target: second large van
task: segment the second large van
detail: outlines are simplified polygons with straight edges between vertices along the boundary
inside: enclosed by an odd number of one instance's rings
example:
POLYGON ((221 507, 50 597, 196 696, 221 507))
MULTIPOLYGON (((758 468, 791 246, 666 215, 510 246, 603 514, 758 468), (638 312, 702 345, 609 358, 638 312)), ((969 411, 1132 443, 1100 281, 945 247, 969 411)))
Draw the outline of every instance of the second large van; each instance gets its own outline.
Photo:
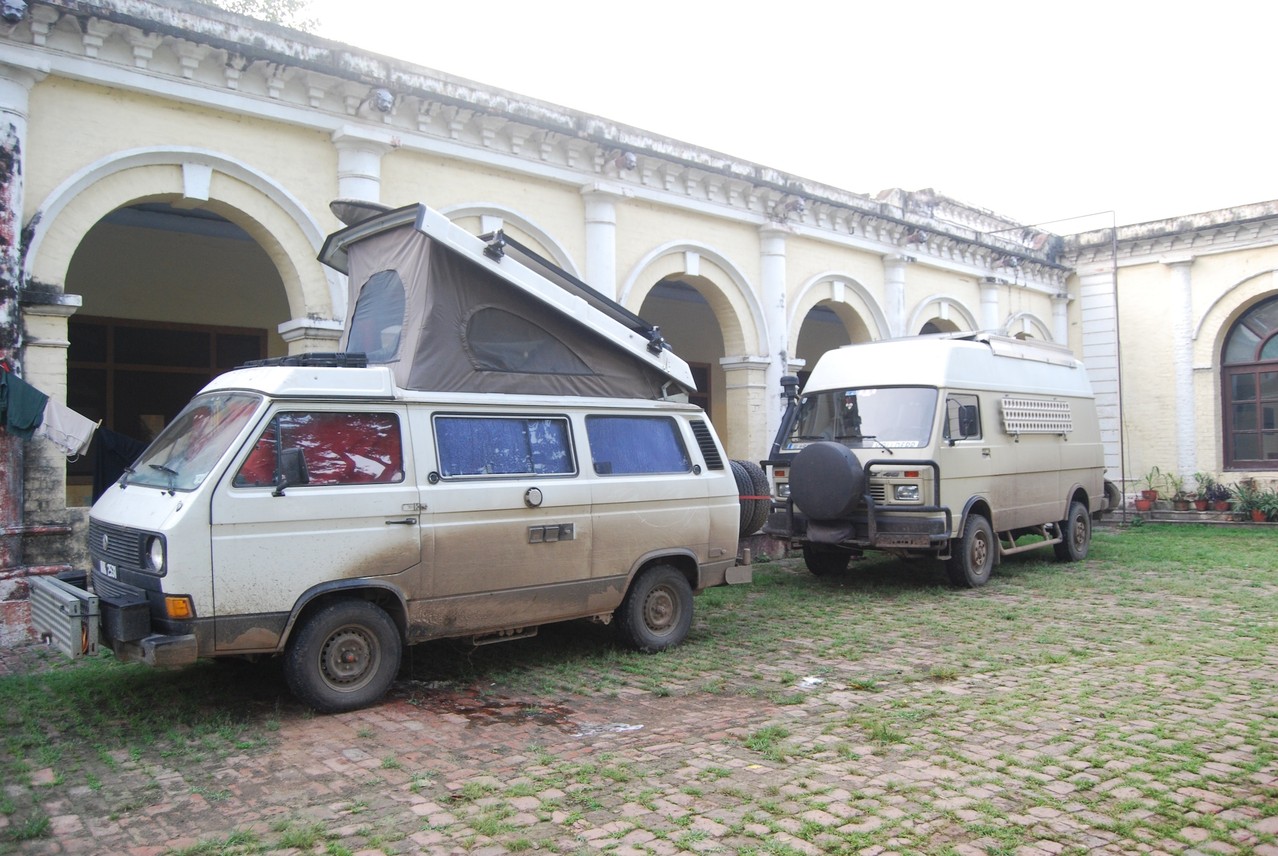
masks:
POLYGON ((790 379, 789 405, 765 468, 769 474, 775 501, 764 531, 801 549, 809 570, 818 575, 840 572, 867 549, 943 560, 954 584, 972 587, 983 585, 1003 555, 1051 547, 1062 561, 1084 559, 1090 546, 1093 517, 1109 508, 1114 496, 1106 491, 1104 456, 1094 396, 1084 366, 1066 348, 985 333, 918 337, 845 346, 821 356, 799 396, 796 379, 790 379))

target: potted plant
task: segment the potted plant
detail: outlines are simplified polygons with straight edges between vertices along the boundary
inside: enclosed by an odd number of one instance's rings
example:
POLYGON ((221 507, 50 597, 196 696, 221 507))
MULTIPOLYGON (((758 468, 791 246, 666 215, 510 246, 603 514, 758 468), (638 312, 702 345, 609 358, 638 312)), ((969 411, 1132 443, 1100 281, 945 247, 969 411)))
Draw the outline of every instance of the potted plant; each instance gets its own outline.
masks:
POLYGON ((1209 508, 1211 501, 1211 493, 1217 482, 1213 474, 1201 472, 1195 472, 1193 476, 1196 484, 1196 491, 1193 499, 1195 510, 1204 511, 1209 508))
POLYGON ((1171 493, 1171 499, 1174 511, 1188 511, 1194 494, 1185 490, 1185 478, 1175 473, 1168 473, 1164 479, 1171 493))
POLYGON ((1273 488, 1267 488, 1260 491, 1253 517, 1256 522, 1261 522, 1265 520, 1272 521, 1278 520, 1278 491, 1273 488), (1258 517, 1256 512, 1260 512, 1264 517, 1258 517))
POLYGON ((1152 503, 1158 499, 1159 491, 1164 484, 1164 477, 1158 466, 1154 466, 1142 478, 1139 483, 1145 485, 1141 492, 1141 497, 1148 500, 1152 503))
POLYGON ((1216 482, 1207 490, 1207 496, 1210 508, 1215 511, 1228 511, 1230 507, 1231 487, 1221 482, 1216 482))
POLYGON ((1253 479, 1244 479, 1231 487, 1232 497, 1231 502, 1236 512, 1256 522, 1262 522, 1266 517, 1266 513, 1261 508, 1261 504, 1263 491, 1258 487, 1253 479))

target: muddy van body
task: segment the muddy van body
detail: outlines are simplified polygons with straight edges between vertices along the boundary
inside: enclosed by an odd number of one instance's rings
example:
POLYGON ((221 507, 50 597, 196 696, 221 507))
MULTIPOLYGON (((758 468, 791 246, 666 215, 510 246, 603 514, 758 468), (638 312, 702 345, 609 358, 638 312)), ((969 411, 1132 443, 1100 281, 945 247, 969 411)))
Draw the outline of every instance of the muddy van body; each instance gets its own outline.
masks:
POLYGON ((395 676, 404 644, 459 637, 481 644, 532 636, 543 623, 585 618, 616 625, 622 643, 647 652, 682 642, 692 624, 693 596, 708 587, 750 581, 750 568, 736 563, 742 511, 733 467, 704 412, 685 401, 691 374, 651 328, 575 280, 558 283, 533 265, 512 258, 501 234, 476 239, 421 205, 360 219, 330 239, 321 258, 351 276, 345 351, 263 361, 223 374, 205 386, 90 512, 88 585, 102 606, 101 641, 121 659, 180 666, 204 657, 281 655, 289 688, 318 711, 352 710, 379 699, 395 676))
POLYGON ((1094 398, 1083 365, 1062 347, 984 334, 891 340, 843 347, 821 356, 800 395, 793 393, 769 460, 762 463, 769 473, 774 499, 765 532, 802 549, 808 568, 818 575, 842 571, 851 559, 869 550, 943 560, 956 585, 982 586, 1001 557, 1019 551, 1051 547, 1062 561, 1083 559, 1089 549, 1092 517, 1108 509, 1103 453, 1094 398), (1023 535, 1042 537, 1017 544, 1023 535))

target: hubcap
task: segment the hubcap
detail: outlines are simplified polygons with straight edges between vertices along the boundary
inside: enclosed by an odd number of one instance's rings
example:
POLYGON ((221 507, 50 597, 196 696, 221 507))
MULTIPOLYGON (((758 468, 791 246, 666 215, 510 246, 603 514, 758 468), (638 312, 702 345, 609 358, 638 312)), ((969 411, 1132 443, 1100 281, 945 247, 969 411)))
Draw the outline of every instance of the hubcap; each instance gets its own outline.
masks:
POLYGON ((644 614, 644 620, 649 629, 654 632, 663 632, 669 629, 673 623, 677 612, 676 602, 668 589, 659 588, 650 593, 645 603, 644 614))
POLYGON ((353 688, 374 672, 378 654, 375 642, 364 632, 350 627, 334 633, 328 640, 321 653, 321 671, 325 679, 330 685, 344 689, 353 688))

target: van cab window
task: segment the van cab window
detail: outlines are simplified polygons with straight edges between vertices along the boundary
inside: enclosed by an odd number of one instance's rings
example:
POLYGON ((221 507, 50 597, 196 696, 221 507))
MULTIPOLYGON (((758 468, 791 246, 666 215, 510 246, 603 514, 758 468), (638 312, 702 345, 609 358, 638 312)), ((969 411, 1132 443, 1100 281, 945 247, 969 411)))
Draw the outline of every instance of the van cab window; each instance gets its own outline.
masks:
POLYGON ((278 412, 254 442, 253 449, 233 479, 234 487, 270 486, 274 484, 281 457, 293 450, 301 456, 305 480, 293 487, 402 482, 404 478, 402 443, 398 415, 391 413, 304 411, 278 412))
POLYGON ((476 417, 437 415, 434 420, 440 475, 446 477, 537 474, 572 475, 576 470, 572 454, 567 418, 476 417))
POLYGON ((948 393, 945 402, 945 421, 943 437, 947 440, 980 440, 982 436, 978 396, 970 394, 948 393))
POLYGON ((691 470, 691 461, 674 420, 666 417, 624 416, 588 416, 586 422, 594 472, 603 475, 665 473, 687 472, 691 470))
POLYGON ((245 427, 261 400, 258 395, 222 392, 197 396, 159 435, 125 474, 124 483, 132 485, 148 485, 168 490, 189 491, 198 487, 221 458, 231 443, 245 427))
POLYGON ((785 449, 796 451, 815 441, 831 440, 853 448, 923 448, 929 444, 938 393, 934 387, 883 387, 823 391, 803 395, 785 449))

